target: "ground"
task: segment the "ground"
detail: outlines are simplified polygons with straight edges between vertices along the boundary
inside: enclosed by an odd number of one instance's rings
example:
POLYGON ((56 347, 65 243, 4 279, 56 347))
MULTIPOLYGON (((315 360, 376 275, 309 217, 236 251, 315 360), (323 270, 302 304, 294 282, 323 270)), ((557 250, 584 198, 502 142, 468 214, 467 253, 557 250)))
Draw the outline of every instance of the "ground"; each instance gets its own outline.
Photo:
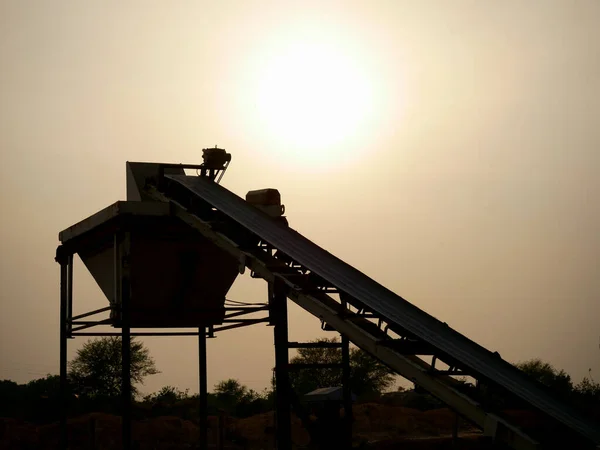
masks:
MULTIPOLYGON (((475 449, 483 448, 481 435, 465 424, 461 424, 460 447, 452 447, 451 434, 455 416, 449 409, 437 409, 424 412, 408 408, 368 403, 355 406, 354 446, 381 450, 404 449, 439 449, 454 448, 475 449)), ((133 422, 133 437, 139 450, 174 450, 195 448, 198 438, 198 428, 195 423, 174 417, 159 417, 133 422)), ((111 415, 94 413, 69 420, 70 450, 85 449, 120 449, 120 417, 111 415)), ((274 448, 274 422, 272 412, 243 419, 225 418, 225 425, 222 432, 226 437, 224 449, 257 449, 269 450, 274 448)), ((57 449, 59 433, 58 424, 38 426, 10 419, 0 419, 0 450, 27 449, 57 449)), ((298 419, 293 417, 293 440, 295 449, 309 448, 310 438, 298 419)), ((210 430, 209 437, 212 448, 217 448, 219 429, 217 417, 209 417, 210 430)))

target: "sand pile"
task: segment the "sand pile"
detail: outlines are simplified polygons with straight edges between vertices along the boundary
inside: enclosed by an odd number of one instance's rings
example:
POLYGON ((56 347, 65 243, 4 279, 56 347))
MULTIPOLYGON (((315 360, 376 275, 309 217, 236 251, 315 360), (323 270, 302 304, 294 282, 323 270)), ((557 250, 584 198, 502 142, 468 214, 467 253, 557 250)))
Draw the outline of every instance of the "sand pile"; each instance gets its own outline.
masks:
POLYGON ((494 448, 490 443, 485 441, 482 436, 468 436, 460 438, 455 444, 450 437, 416 438, 401 438, 373 443, 368 446, 368 450, 395 450, 399 449, 406 450, 493 450, 494 448))
MULTIPOLYGON (((442 409, 423 412, 415 409, 371 403, 357 405, 353 408, 354 418, 354 436, 356 441, 366 441, 370 442, 409 437, 440 436, 446 436, 451 434, 455 419, 454 413, 448 409, 442 409)), ((243 419, 236 420, 228 427, 232 435, 239 444, 252 448, 272 449, 274 440, 274 413, 266 413, 243 419)), ((293 415, 292 436, 294 444, 301 447, 309 444, 311 438, 299 419, 293 415)), ((461 432, 471 428, 461 423, 461 432)))
MULTIPOLYGON (((132 425, 132 440, 137 443, 139 450, 188 449, 197 444, 199 437, 198 426, 190 421, 175 417, 165 416, 136 421, 132 425)), ((94 448, 98 450, 121 448, 121 417, 99 413, 94 413, 68 420, 68 438, 72 449, 85 449, 94 448)), ((41 448, 57 448, 59 441, 59 424, 37 427, 37 442, 42 443, 41 448)), ((208 434, 210 443, 216 442, 218 430, 216 417, 209 417, 209 427, 208 434)), ((22 447, 15 446, 11 447, 0 447, 1 450, 22 447)), ((4 441, 1 433, 0 440, 4 441)))
POLYGON ((0 450, 27 449, 31 449, 38 448, 39 444, 35 425, 22 422, 9 418, 0 418, 0 450))
MULTIPOLYGON (((425 411, 402 407, 384 405, 373 403, 368 403, 355 406, 353 410, 355 419, 354 426, 355 433, 366 434, 383 432, 394 435, 429 436, 439 436, 451 434, 455 420, 455 414, 447 408, 425 411)), ((471 429, 462 420, 459 429, 471 429)))
POLYGON ((153 444, 159 448, 164 448, 160 445, 168 445, 174 448, 187 448, 186 446, 192 443, 197 443, 199 438, 199 429, 197 425, 189 421, 174 417, 166 416, 134 422, 133 427, 133 438, 136 442, 153 444))
MULTIPOLYGON (((355 442, 379 442, 401 439, 450 435, 456 417, 448 408, 424 412, 409 408, 371 403, 357 405, 353 408, 355 442)), ((134 421, 132 431, 133 440, 137 442, 139 450, 191 449, 198 443, 199 431, 196 423, 176 417, 165 416, 134 421)), ((95 448, 95 450, 121 449, 121 417, 100 413, 93 413, 68 420, 68 433, 71 450, 95 448)), ((242 419, 226 418, 224 433, 228 444, 226 448, 274 449, 274 414, 270 412, 242 419)), ((37 426, 10 419, 0 419, 0 450, 40 448, 53 449, 59 446, 59 424, 37 426)), ((299 419, 292 415, 292 438, 296 447, 306 447, 310 442, 310 437, 299 419)), ((216 444, 218 437, 218 417, 210 417, 208 434, 210 444, 216 444)))
MULTIPOLYGON (((252 448, 261 448, 266 450, 274 448, 274 438, 275 428, 274 413, 270 412, 253 416, 248 418, 239 419, 232 422, 228 429, 234 439, 235 439, 242 445, 252 448)), ((295 445, 300 446, 306 446, 311 441, 308 433, 303 427, 299 418, 292 414, 292 440, 295 445)))

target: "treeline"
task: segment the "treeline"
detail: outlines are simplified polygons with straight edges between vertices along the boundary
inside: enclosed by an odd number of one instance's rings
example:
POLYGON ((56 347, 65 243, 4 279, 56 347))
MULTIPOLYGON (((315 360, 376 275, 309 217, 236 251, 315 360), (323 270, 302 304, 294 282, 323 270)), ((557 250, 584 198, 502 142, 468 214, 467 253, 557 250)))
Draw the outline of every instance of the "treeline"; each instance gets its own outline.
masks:
MULTIPOLYGON (((274 406, 274 397, 273 390, 268 389, 258 392, 243 385, 237 380, 229 379, 217 383, 208 395, 208 409, 209 415, 218 415, 222 414, 242 418, 266 412, 272 410, 274 406)), ((138 403, 141 408, 145 409, 146 414, 150 416, 173 415, 188 419, 194 419, 198 417, 199 399, 197 394, 192 395, 171 386, 166 386, 156 393, 144 397, 142 401, 138 403)))
POLYGON ((570 375, 561 369, 557 369, 549 363, 536 358, 523 362, 517 363, 516 366, 542 385, 555 396, 581 410, 595 416, 596 418, 600 418, 600 383, 594 381, 591 375, 591 369, 589 375, 584 377, 581 381, 574 383, 570 375))
MULTIPOLYGON (((561 369, 557 369, 549 363, 536 358, 514 364, 518 368, 536 382, 541 389, 551 396, 596 420, 600 422, 600 383, 594 381, 591 375, 584 377, 581 381, 574 383, 570 375, 561 369)), ((515 395, 497 386, 488 384, 484 381, 477 385, 470 383, 467 379, 463 379, 457 388, 484 406, 488 406, 497 409, 509 410, 530 409, 526 403, 515 395)))
MULTIPOLYGON (((0 381, 0 417, 11 417, 30 422, 45 423, 57 421, 60 408, 58 375, 50 375, 21 385, 9 380, 0 381)), ((600 418, 600 385, 589 376, 577 383, 573 382, 568 374, 538 359, 516 364, 522 370, 549 390, 554 395, 584 411, 594 418, 600 418)), ((210 415, 226 415, 242 418, 274 410, 274 392, 272 388, 258 392, 245 386, 235 379, 229 379, 217 383, 208 395, 208 410, 210 415)), ((165 386, 157 392, 145 395, 137 394, 132 406, 135 418, 144 418, 164 416, 173 416, 195 421, 199 415, 199 396, 172 386, 165 386)), ((405 390, 400 387, 396 392, 385 394, 372 388, 359 397, 359 401, 378 401, 423 410, 439 408, 445 406, 432 396, 418 389, 405 390)), ((93 412, 120 414, 121 403, 119 395, 78 394, 71 388, 68 398, 69 413, 72 417, 93 412)), ((339 381, 332 373, 319 375, 313 370, 306 370, 313 373, 311 378, 308 373, 295 379, 295 387, 300 394, 318 387, 335 384, 339 381)), ((506 408, 520 407, 519 403, 512 403, 510 398, 494 399, 506 408)), ((464 381, 465 390, 470 390, 475 387, 464 381)))
MULTIPOLYGON (((49 375, 25 384, 18 384, 9 380, 0 381, 0 417, 9 417, 36 423, 50 423, 58 420, 60 408, 59 385, 59 375, 49 375)), ((216 383, 212 392, 208 394, 208 404, 209 414, 214 415, 224 414, 237 417, 245 417, 273 410, 273 393, 271 389, 259 393, 243 385, 236 380, 230 379, 216 383)), ((190 420, 197 420, 199 413, 199 401, 198 394, 191 394, 171 386, 166 386, 157 392, 147 395, 138 395, 133 403, 133 413, 136 418, 156 417, 168 415, 190 420)), ((67 399, 69 415, 76 416, 93 412, 100 412, 110 414, 120 414, 121 400, 119 396, 111 395, 87 395, 74 393, 71 388, 67 399)))
MULTIPOLYGON (((106 337, 86 342, 69 364, 68 377, 68 412, 72 416, 93 412, 119 414, 121 407, 121 340, 116 337, 106 337)), ((199 402, 198 395, 191 395, 172 386, 166 386, 158 392, 144 396, 139 393, 139 386, 146 377, 159 373, 146 347, 141 342, 134 339, 131 344, 131 377, 133 393, 135 398, 133 412, 138 418, 171 415, 187 419, 198 418, 199 402)), ((49 375, 22 385, 7 380, 0 382, 0 416, 17 418, 28 421, 42 423, 57 420, 60 409, 59 388, 59 376, 49 375)), ((224 414, 237 417, 246 417, 272 410, 274 405, 274 393, 273 386, 261 392, 250 389, 232 378, 217 383, 208 397, 209 415, 224 414)), ((394 385, 395 376, 388 368, 358 348, 352 348, 350 354, 351 375, 350 382, 351 391, 360 398, 374 398, 394 385)), ((320 387, 341 386, 342 371, 338 368, 304 369, 289 373, 293 391, 300 396, 320 387)), ((340 364, 342 356, 340 348, 309 348, 298 350, 298 354, 291 359, 291 364, 340 364)), ((317 341, 337 342, 335 339, 317 341)))
MULTIPOLYGON (((69 364, 67 401, 69 414, 73 416, 94 412, 121 414, 121 343, 119 338, 109 337, 88 341, 78 352, 76 356, 69 364)), ((350 354, 350 388, 359 401, 383 401, 406 407, 424 410, 443 406, 438 400, 417 388, 407 391, 402 389, 382 397, 394 385, 395 375, 385 366, 360 349, 352 348, 350 354)), ((141 342, 134 340, 131 347, 132 361, 131 370, 134 399, 133 412, 136 419, 169 415, 191 420, 199 418, 199 397, 171 386, 165 386, 158 392, 148 395, 141 395, 137 387, 148 376, 159 373, 148 351, 141 342)), ((58 421, 60 408, 58 375, 49 375, 25 384, 18 384, 9 380, 0 381, 0 417, 10 417, 37 423, 58 421)), ((538 359, 532 359, 515 365, 538 382, 551 394, 596 418, 600 418, 600 383, 595 382, 590 375, 576 384, 566 372, 538 359)), ((242 418, 273 410, 274 394, 273 386, 261 392, 248 388, 234 378, 218 382, 208 396, 209 415, 223 414, 242 418)), ((330 345, 323 345, 318 348, 301 348, 290 362, 309 365, 327 364, 329 368, 313 369, 306 368, 290 372, 290 382, 295 393, 300 397, 318 388, 342 385, 342 371, 334 365, 341 363, 341 350, 330 345)), ((519 400, 493 386, 474 386, 464 379, 459 387, 478 401, 506 409, 525 407, 519 400)), ((315 342, 337 343, 336 339, 321 339, 315 342)))

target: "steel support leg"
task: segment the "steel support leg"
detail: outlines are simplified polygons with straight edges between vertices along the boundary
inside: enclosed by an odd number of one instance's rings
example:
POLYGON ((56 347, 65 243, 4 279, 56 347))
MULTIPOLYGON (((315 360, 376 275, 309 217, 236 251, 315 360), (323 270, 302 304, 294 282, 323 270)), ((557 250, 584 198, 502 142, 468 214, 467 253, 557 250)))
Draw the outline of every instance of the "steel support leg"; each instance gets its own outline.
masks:
POLYGON ((452 447, 454 448, 458 448, 458 441, 459 427, 460 417, 458 413, 455 413, 455 419, 453 424, 452 435, 452 447))
POLYGON ((129 321, 127 320, 123 320, 122 327, 122 397, 121 401, 122 405, 122 442, 124 450, 129 450, 131 447, 131 413, 132 407, 131 403, 132 399, 131 378, 131 372, 130 368, 131 362, 131 335, 129 321))
POLYGON ((59 387, 60 395, 60 449, 67 449, 67 406, 68 402, 67 397, 67 320, 68 298, 69 297, 68 288, 69 283, 68 276, 69 269, 67 261, 60 261, 61 272, 60 277, 60 353, 59 357, 60 383, 59 387))
POLYGON ((120 289, 122 340, 122 384, 121 388, 122 418, 122 446, 123 450, 130 450, 132 441, 131 436, 132 406, 131 363, 131 328, 130 305, 130 283, 129 262, 130 238, 129 233, 124 233, 121 242, 117 242, 117 261, 120 267, 116 270, 118 275, 120 271, 120 280, 115 280, 117 285, 120 289))
POLYGON ((206 331, 206 327, 200 327, 199 330, 198 340, 199 368, 199 446, 200 450, 208 450, 208 435, 207 431, 208 427, 208 402, 207 379, 207 354, 206 331))
POLYGON ((274 327, 275 363, 275 378, 276 416, 276 446, 277 450, 291 450, 291 403, 288 367, 289 362, 288 347, 287 297, 284 287, 277 282, 269 285, 269 301, 274 327))
POLYGON ((352 449, 352 425, 353 421, 352 406, 352 395, 350 381, 351 376, 349 338, 344 335, 341 336, 342 348, 342 356, 343 372, 342 376, 344 417, 344 448, 348 449, 352 449))
POLYGON ((69 255, 68 260, 68 275, 67 308, 66 318, 67 322, 66 324, 67 334, 67 339, 72 338, 72 328, 73 306, 73 255, 69 255))

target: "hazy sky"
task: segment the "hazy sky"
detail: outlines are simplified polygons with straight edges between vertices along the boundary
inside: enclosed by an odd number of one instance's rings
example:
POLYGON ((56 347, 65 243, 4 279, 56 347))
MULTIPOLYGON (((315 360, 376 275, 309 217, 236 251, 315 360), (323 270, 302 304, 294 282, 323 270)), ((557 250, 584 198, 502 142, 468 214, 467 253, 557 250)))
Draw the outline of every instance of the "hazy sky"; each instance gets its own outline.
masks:
MULTIPOLYGON (((249 189, 276 187, 281 191, 289 221, 295 229, 459 331, 513 362, 539 356, 568 371, 578 382, 589 370, 600 381, 599 316, 600 181, 596 178, 600 162, 600 1, 371 1, 319 2, 7 1, 0 4, 0 377, 22 382, 58 371, 59 266, 53 261, 58 232, 125 196, 125 160, 201 163, 201 148, 217 144, 233 153, 233 162, 222 183, 241 196, 249 189)), ((209 343, 209 386, 230 376, 258 390, 268 385, 273 363, 272 329, 261 325, 225 333, 209 343)), ((197 392, 197 342, 191 338, 150 338, 145 340, 163 373, 150 378, 143 390, 152 392, 167 384, 197 392)), ((106 301, 80 262, 75 271, 75 313, 106 305, 106 301)), ((290 308, 291 339, 306 340, 319 336, 319 322, 296 308, 290 308)), ((244 278, 237 281, 228 297, 242 301, 265 301, 265 283, 244 278)), ((70 355, 85 341, 69 341, 70 355)))

